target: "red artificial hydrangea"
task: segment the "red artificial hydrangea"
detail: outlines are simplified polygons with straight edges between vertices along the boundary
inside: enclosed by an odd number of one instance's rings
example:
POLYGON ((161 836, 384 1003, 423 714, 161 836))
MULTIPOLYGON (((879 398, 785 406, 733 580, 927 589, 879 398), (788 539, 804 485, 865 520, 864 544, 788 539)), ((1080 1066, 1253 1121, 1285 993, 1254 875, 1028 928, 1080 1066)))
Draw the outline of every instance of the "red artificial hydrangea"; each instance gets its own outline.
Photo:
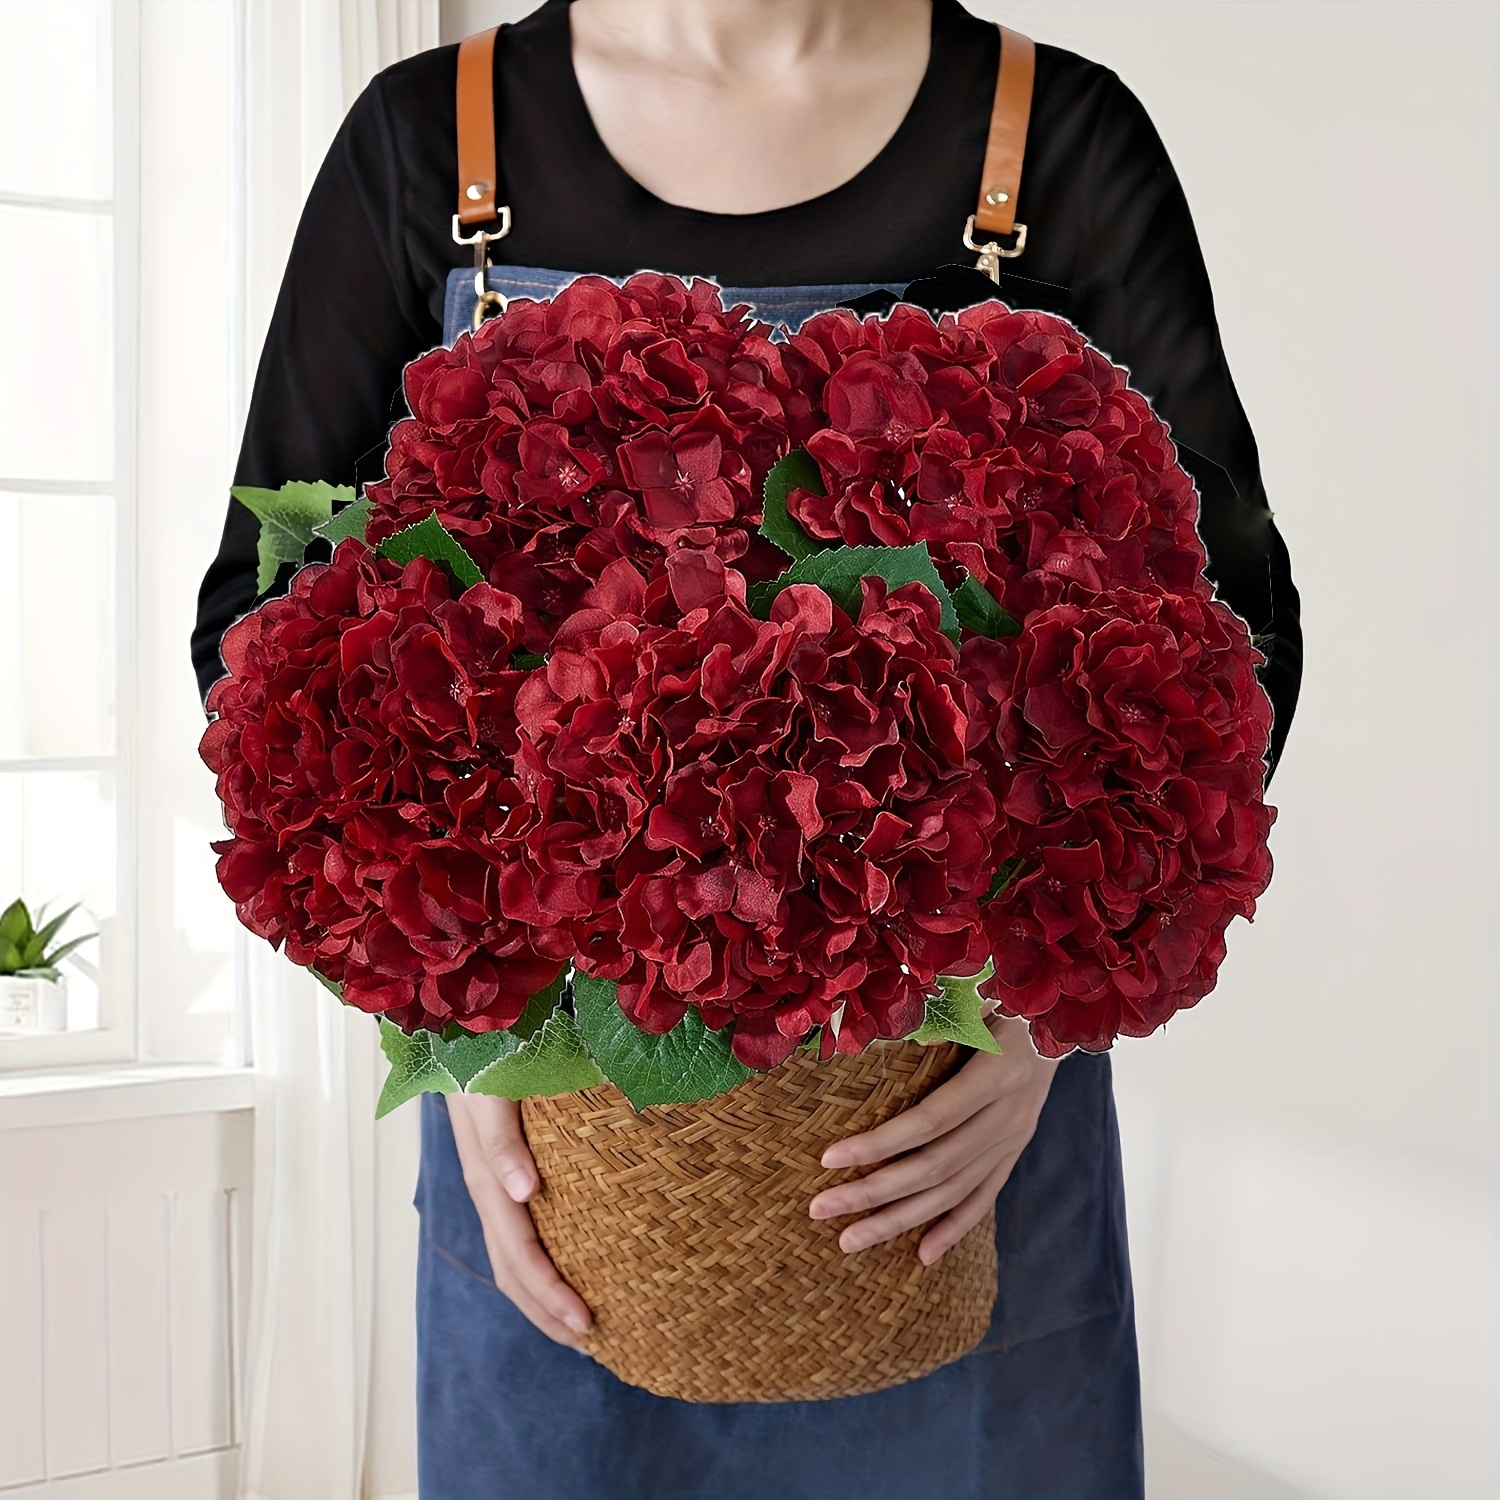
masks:
POLYGON ((199 752, 214 773, 232 838, 215 843, 219 877, 247 928, 342 987, 346 1002, 384 1014, 406 1029, 441 1029, 453 1020, 476 1032, 513 1025, 529 997, 556 977, 568 952, 561 937, 506 916, 496 851, 526 830, 532 813, 501 771, 515 745, 514 698, 523 675, 510 664, 522 627, 517 599, 484 583, 456 598, 443 570, 421 557, 401 567, 349 539, 336 547, 332 562, 299 569, 286 596, 268 601, 229 627, 221 649, 230 674, 213 685, 205 706, 217 716, 203 734, 199 752))
POLYGON ((977 902, 993 877, 995 801, 965 751, 969 717, 954 645, 940 632, 937 600, 919 584, 888 591, 881 579, 865 579, 859 619, 852 621, 817 587, 785 588, 763 621, 744 607, 743 580, 709 552, 668 555, 668 577, 679 618, 653 623, 664 602, 625 561, 611 566, 590 602, 559 629, 549 661, 518 694, 518 780, 541 809, 532 866, 547 914, 572 926, 581 968, 616 981, 620 1006, 644 1031, 664 1033, 695 1006, 711 1029, 733 1023, 732 1050, 751 1067, 773 1067, 820 1025, 822 1053, 861 1051, 874 1037, 901 1037, 918 1028, 937 975, 976 972, 985 961, 977 902))
POLYGON ((1252 670, 1259 660, 1243 622, 1214 597, 1198 527, 1199 495, 1177 460, 1167 427, 1119 368, 1063 318, 990 302, 941 319, 901 304, 883 319, 836 310, 812 317, 792 339, 788 360, 825 423, 807 442, 828 493, 793 490, 787 509, 809 534, 828 543, 894 545, 925 542, 950 586, 974 575, 1023 625, 1016 639, 964 641, 964 673, 976 698, 972 747, 1002 801, 1001 851, 1012 881, 982 909, 996 969, 981 990, 1007 1014, 1030 1017, 1032 1038, 1045 1055, 1108 1047, 1115 1034, 1145 1035, 1214 986, 1230 918, 1251 915, 1272 871, 1265 839, 1275 813, 1262 799, 1271 707, 1252 670))
POLYGON ((464 544, 494 583, 521 597, 528 649, 546 651, 555 629, 611 561, 627 557, 648 573, 674 544, 710 548, 753 578, 771 576, 785 560, 758 535, 763 480, 772 463, 812 431, 809 401, 793 384, 768 326, 751 319, 745 306, 725 310, 714 284, 642 272, 619 286, 597 275, 577 278, 549 301, 515 300, 502 316, 411 363, 404 374, 410 416, 393 427, 383 481, 366 487, 373 508, 367 534, 373 543, 433 512, 464 544))
POLYGON ((1232 916, 1251 917, 1272 872, 1266 838, 1275 814, 1263 801, 1263 758, 1269 741, 1271 707, 1252 670, 1260 659, 1238 618, 1217 600, 1123 587, 1033 612, 1016 638, 966 641, 963 669, 977 705, 974 753, 1003 791, 1006 854, 1017 861, 1015 878, 982 911, 996 971, 980 988, 1009 1014, 1030 1017, 1032 1038, 1045 1056, 1107 1047, 1115 1035, 1145 1035, 1213 988, 1232 916))
POLYGON ((936 320, 916 307, 897 305, 885 319, 836 310, 814 315, 790 341, 788 360, 816 409, 819 428, 805 445, 820 467, 827 495, 794 489, 787 508, 807 532, 827 542, 896 546, 925 541, 950 585, 972 573, 1017 617, 1057 601, 1070 583, 1090 589, 1152 585, 1209 598, 1193 482, 1176 461, 1166 427, 1116 366, 1065 319, 1040 311, 1014 311, 996 300, 936 320))
POLYGON ((620 1006, 643 1031, 666 1032, 694 1007, 749 1066, 772 1067, 819 1026, 823 1056, 914 1031, 939 975, 995 970, 981 988, 1052 1057, 1150 1031, 1213 987, 1230 919, 1250 915, 1271 874, 1262 783, 1271 714, 1245 623, 1214 598, 1197 529, 1198 497, 1163 424, 1114 364, 1065 319, 991 303, 937 319, 906 305, 881 318, 824 312, 782 342, 703 282, 643 273, 623 285, 583 276, 548 302, 524 302, 406 369, 410 417, 393 429, 384 482, 368 487, 372 544, 436 511, 488 578, 457 597, 442 569, 421 559, 402 567, 350 540, 228 631, 201 753, 216 774, 233 838, 218 843, 220 877, 247 925, 404 1028, 504 1029, 568 961, 616 984, 620 1006), (746 609, 746 583, 773 577, 787 560, 757 534, 766 471, 798 445, 816 460, 827 494, 793 490, 788 512, 823 544, 927 545, 946 583, 977 577, 1020 623, 1017 636, 949 641, 930 592, 866 577, 853 620, 816 586, 785 587, 764 621, 746 609), (520 650, 549 653, 542 667, 516 668, 520 650))

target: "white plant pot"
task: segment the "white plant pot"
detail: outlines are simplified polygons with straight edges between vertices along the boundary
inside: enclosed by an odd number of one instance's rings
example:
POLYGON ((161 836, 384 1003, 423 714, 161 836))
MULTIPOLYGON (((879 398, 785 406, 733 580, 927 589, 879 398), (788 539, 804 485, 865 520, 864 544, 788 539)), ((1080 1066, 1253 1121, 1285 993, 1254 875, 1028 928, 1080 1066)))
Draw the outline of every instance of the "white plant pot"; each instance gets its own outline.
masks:
POLYGON ((66 979, 54 980, 39 976, 0 975, 0 1033, 22 1034, 44 1032, 60 1032, 67 1030, 66 979))

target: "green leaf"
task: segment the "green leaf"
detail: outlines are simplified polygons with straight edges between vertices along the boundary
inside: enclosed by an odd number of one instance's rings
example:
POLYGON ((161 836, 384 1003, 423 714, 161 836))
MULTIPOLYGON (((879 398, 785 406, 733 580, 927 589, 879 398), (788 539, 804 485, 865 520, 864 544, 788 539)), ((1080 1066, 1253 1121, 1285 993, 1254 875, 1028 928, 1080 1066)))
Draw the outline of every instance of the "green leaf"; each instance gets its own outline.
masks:
POLYGON ((545 665, 547 658, 543 655, 537 653, 522 651, 515 651, 512 656, 511 663, 512 667, 518 670, 528 671, 537 669, 545 665))
POLYGON ((994 973, 992 960, 975 976, 938 976, 938 994, 929 997, 923 1024, 913 1035, 914 1040, 925 1043, 952 1040, 975 1049, 997 1054, 1002 1051, 982 1018, 983 1001, 977 986, 994 973))
MULTIPOLYGON (((382 1016, 380 1021, 382 1049, 392 1066, 378 1102, 375 1115, 378 1119, 421 1092, 454 1093, 469 1088, 473 1080, 498 1061, 518 1053, 542 1027, 559 1004, 564 980, 561 971, 553 983, 532 997, 512 1029, 473 1034, 453 1024, 440 1035, 424 1029, 408 1034, 382 1016)), ((313 971, 314 977, 336 994, 341 994, 341 987, 313 971)))
POLYGON ((361 497, 336 512, 327 520, 314 527, 314 532, 336 546, 339 541, 352 537, 365 542, 367 524, 372 507, 368 497, 361 497))
POLYGON ((677 1026, 663 1036, 642 1032, 618 1007, 615 983, 575 973, 572 987, 579 1025, 595 1062, 638 1111, 648 1105, 709 1099, 723 1093, 749 1077, 751 1071, 731 1055, 728 1030, 708 1030, 697 1011, 691 1008, 677 1026))
POLYGON ((1012 857, 1003 862, 997 870, 985 895, 979 898, 980 904, 996 899, 1000 895, 1014 882, 1024 867, 1025 861, 1019 857, 1012 857))
POLYGON ((993 638, 1020 634, 1021 624, 1003 608, 986 587, 971 575, 967 575, 962 584, 951 594, 960 625, 975 634, 993 638))
POLYGON ((288 562, 301 564, 308 545, 313 541, 316 526, 331 519, 334 500, 354 498, 352 488, 332 486, 322 481, 290 481, 276 490, 246 486, 231 487, 231 494, 259 519, 257 593, 263 593, 271 586, 281 565, 288 562))
POLYGON ((392 1065, 378 1102, 375 1115, 378 1119, 422 1092, 452 1093, 461 1091, 478 1074, 517 1044, 506 1032, 462 1033, 452 1042, 426 1030, 408 1034, 382 1016, 380 1023, 382 1049, 392 1065))
POLYGON ((516 1048, 518 1040, 507 1031, 471 1032, 456 1028, 457 1036, 433 1037, 432 1048, 435 1059, 462 1089, 499 1056, 505 1055, 516 1048))
POLYGON ((558 975, 552 983, 531 997, 518 1020, 503 1034, 512 1044, 511 1050, 515 1050, 538 1033, 548 1018, 558 1011, 566 979, 566 970, 560 970, 558 975))
POLYGON ((23 952, 23 966, 30 967, 40 964, 52 969, 65 957, 97 934, 89 933, 71 940, 47 953, 38 953, 33 955, 30 946, 23 952))
POLYGON ((308 969, 313 977, 336 997, 342 1001, 343 997, 342 984, 326 977, 314 969, 308 969))
POLYGON ((792 584, 809 583, 822 587, 852 619, 858 616, 861 595, 858 581, 865 576, 880 576, 893 589, 915 580, 925 585, 941 605, 941 628, 950 638, 957 639, 959 624, 950 593, 943 584, 924 541, 901 547, 865 546, 844 546, 822 549, 797 561, 777 578, 753 585, 746 595, 750 609, 762 618, 768 618, 772 602, 779 593, 792 584))
MULTIPOLYGON (((66 920, 82 904, 80 900, 50 920, 23 945, 23 962, 29 965, 39 963, 46 952, 46 946, 56 934, 66 920)), ((75 942, 70 946, 75 947, 79 944, 75 942)))
POLYGON ((424 1031, 408 1034, 382 1016, 380 1020, 381 1046, 391 1066, 376 1107, 376 1118, 381 1118, 408 1100, 424 1092, 453 1093, 459 1090, 459 1084, 437 1059, 433 1045, 439 1040, 432 1033, 424 1031))
POLYGON ((23 900, 17 897, 0 915, 0 938, 14 944, 21 944, 32 931, 32 918, 23 900))
POLYGON ((22 978, 41 978, 56 981, 62 977, 59 970, 49 965, 25 968, 15 971, 15 977, 22 978))
POLYGON ((403 564, 420 555, 444 567, 463 590, 483 581, 483 574, 468 553, 452 534, 443 527, 434 510, 420 522, 388 537, 377 549, 381 554, 403 564))
POLYGON ((0 974, 13 974, 22 967, 22 956, 21 951, 16 944, 7 938, 0 937, 0 974))
POLYGON ((530 1097, 569 1093, 604 1082, 604 1076, 589 1052, 575 1017, 559 1009, 546 1016, 537 1032, 476 1075, 468 1085, 466 1092, 518 1100, 530 1097))
POLYGON ((807 534, 788 511, 787 498, 792 489, 806 490, 821 496, 826 494, 818 466, 804 448, 790 451, 769 470, 764 487, 763 520, 760 533, 795 560, 823 549, 825 544, 807 534))

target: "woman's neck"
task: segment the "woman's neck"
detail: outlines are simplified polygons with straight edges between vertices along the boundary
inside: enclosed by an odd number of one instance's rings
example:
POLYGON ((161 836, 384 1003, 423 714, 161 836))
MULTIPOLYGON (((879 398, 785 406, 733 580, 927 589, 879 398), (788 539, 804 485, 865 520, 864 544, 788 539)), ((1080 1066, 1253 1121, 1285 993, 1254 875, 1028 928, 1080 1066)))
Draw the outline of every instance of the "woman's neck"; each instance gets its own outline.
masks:
POLYGON ((607 44, 615 54, 671 71, 681 71, 703 81, 759 78, 768 72, 832 65, 841 60, 878 55, 895 43, 898 47, 927 30, 929 0, 574 0, 575 31, 582 29, 595 44, 607 44))
POLYGON ((927 63, 932 0, 575 0, 570 9, 573 61, 581 90, 602 141, 623 169, 655 195, 669 202, 719 213, 746 213, 776 208, 827 192, 855 175, 895 133, 918 91, 927 63))

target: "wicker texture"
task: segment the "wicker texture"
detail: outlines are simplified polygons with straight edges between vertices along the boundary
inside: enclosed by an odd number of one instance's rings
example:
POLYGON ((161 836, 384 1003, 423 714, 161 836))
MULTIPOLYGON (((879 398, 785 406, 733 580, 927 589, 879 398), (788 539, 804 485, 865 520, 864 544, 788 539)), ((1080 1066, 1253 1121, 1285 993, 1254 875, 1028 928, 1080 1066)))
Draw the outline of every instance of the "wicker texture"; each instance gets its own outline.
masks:
POLYGON ((814 1400, 873 1391, 920 1376, 969 1352, 987 1331, 997 1287, 993 1213, 973 1229, 933 1267, 923 1267, 915 1252, 927 1225, 847 1257, 836 1242, 849 1217, 814 1222, 806 1209, 815 1192, 874 1169, 823 1169, 818 1158, 833 1140, 874 1127, 910 1105, 949 1075, 969 1054, 953 1043, 929 1045, 878 1041, 863 1054, 820 1062, 804 1053, 712 1100, 634 1110, 613 1084, 523 1103, 523 1119, 543 1185, 530 1203, 540 1237, 561 1273, 594 1312, 594 1331, 585 1342, 593 1357, 627 1383, 694 1402, 814 1400))

